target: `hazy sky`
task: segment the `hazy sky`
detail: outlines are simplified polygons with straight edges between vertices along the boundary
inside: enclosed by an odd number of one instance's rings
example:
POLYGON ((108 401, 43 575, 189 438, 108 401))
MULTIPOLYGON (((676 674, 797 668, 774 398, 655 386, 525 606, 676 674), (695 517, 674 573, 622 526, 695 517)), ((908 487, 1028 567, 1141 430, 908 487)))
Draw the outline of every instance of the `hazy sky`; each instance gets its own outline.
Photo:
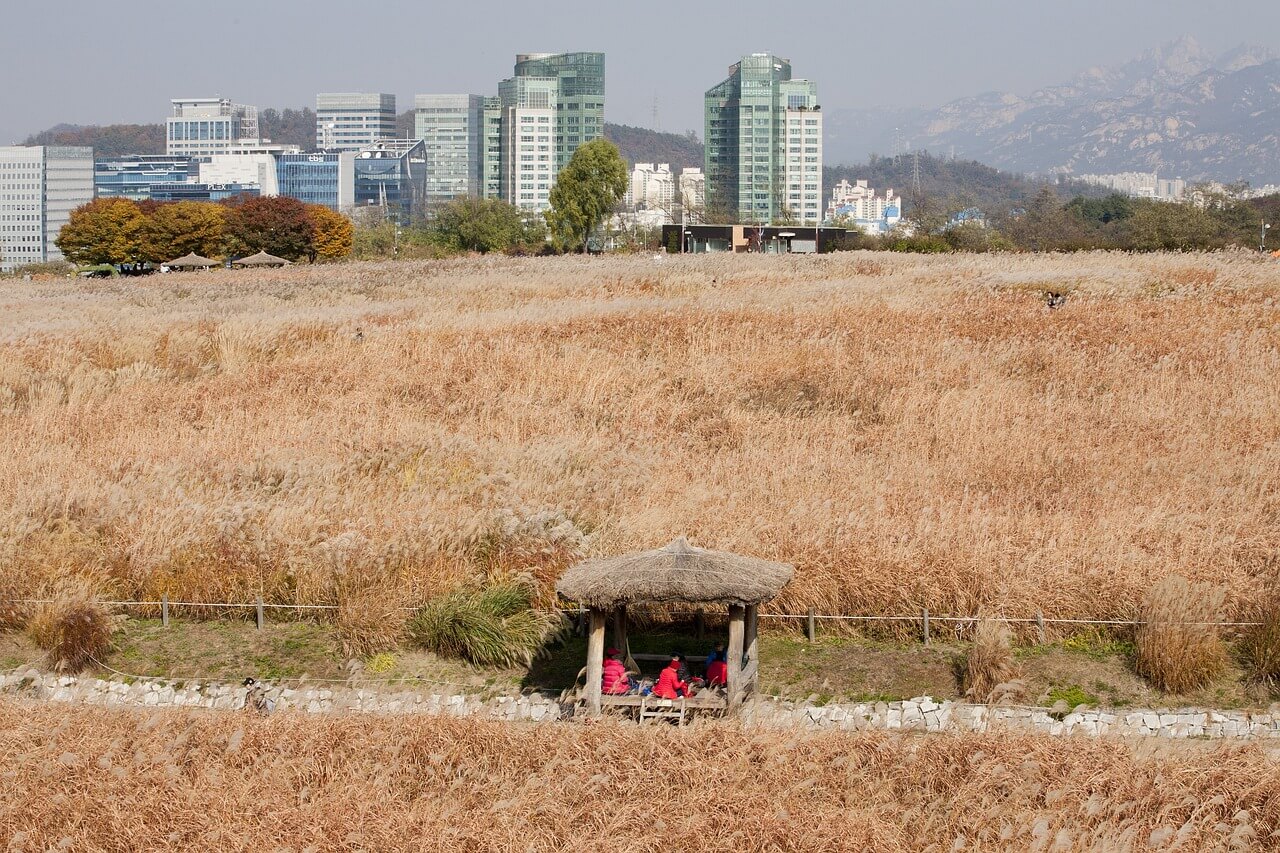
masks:
POLYGON ((317 91, 393 91, 403 111, 417 92, 496 93, 496 82, 510 74, 516 52, 594 50, 607 52, 607 120, 650 127, 655 95, 660 130, 701 130, 702 91, 724 78, 727 67, 745 52, 770 51, 791 59, 795 76, 815 78, 825 108, 930 105, 992 89, 1032 90, 1094 65, 1122 62, 1164 42, 1188 33, 1215 54, 1247 41, 1280 50, 1280 4, 1272 0, 994 0, 887 2, 736 2, 632 3, 489 0, 482 2, 295 0, 120 0, 116 2, 4 0, 0 24, 0 144, 57 123, 155 122, 167 115, 169 98, 220 95, 262 107, 313 106, 317 91))

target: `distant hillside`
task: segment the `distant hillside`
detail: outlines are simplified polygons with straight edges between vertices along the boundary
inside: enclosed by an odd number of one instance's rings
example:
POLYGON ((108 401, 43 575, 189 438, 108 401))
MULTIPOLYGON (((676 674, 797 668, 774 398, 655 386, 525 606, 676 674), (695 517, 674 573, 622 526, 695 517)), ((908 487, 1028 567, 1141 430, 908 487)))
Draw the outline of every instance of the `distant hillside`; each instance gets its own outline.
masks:
MULTIPOLYGON (((1280 58, 1269 48, 1243 45, 1218 57, 1207 52, 1188 36, 1117 66, 1090 69, 1064 82, 1028 93, 991 92, 957 100, 934 110, 892 116, 893 125, 880 124, 878 137, 865 127, 860 140, 884 150, 887 127, 896 127, 909 145, 944 152, 953 149, 1006 169, 1044 173, 1056 170, 1073 173, 1152 172, 1194 180, 1247 180, 1259 185, 1280 179, 1280 58)), ((842 150, 855 143, 853 122, 848 122, 842 150)))
MULTIPOLYGON (((992 213, 1022 206, 1033 198, 1044 185, 1043 181, 1031 179, 1019 174, 1002 171, 972 160, 954 160, 921 152, 919 158, 921 197, 933 200, 952 213, 973 206, 992 213)), ((831 187, 843 179, 853 182, 862 178, 880 193, 890 188, 906 200, 908 210, 913 198, 914 156, 906 155, 895 158, 872 155, 868 163, 824 167, 824 189, 829 195, 831 187)), ((1066 198, 1077 195, 1100 196, 1106 192, 1095 185, 1072 182, 1056 184, 1059 194, 1066 198)))
POLYGON ((87 146, 94 148, 95 156, 115 156, 129 154, 144 154, 165 153, 165 133, 163 124, 122 124, 103 126, 83 126, 67 124, 59 124, 47 130, 29 136, 22 145, 87 146))
POLYGON ((638 162, 669 163, 674 172, 688 167, 701 168, 703 164, 703 146, 693 134, 666 133, 632 126, 605 123, 605 136, 618 147, 623 158, 630 164, 638 162))
MULTIPOLYGON (((85 126, 61 124, 28 137, 22 145, 59 145, 92 147, 96 157, 165 153, 165 129, 163 123, 149 124, 89 125, 85 126)), ((307 151, 315 145, 315 112, 309 108, 280 110, 268 108, 259 111, 259 130, 261 135, 275 143, 298 145, 307 151)))

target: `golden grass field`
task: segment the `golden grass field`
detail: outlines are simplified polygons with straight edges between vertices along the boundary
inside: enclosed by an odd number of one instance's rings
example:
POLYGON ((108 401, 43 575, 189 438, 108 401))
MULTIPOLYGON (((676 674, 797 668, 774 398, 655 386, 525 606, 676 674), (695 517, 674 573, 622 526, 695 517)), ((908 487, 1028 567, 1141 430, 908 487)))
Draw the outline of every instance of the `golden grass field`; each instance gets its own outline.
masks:
POLYGON ((1274 849, 1280 822, 1280 778, 1274 760, 1258 747, 1154 744, 1144 747, 1106 740, 1046 738, 1017 734, 961 735, 824 734, 753 730, 730 724, 646 727, 606 722, 594 725, 527 725, 448 718, 281 715, 263 718, 234 713, 113 710, 0 703, 0 833, 12 851, 223 849, 282 850, 652 851, 981 850, 1175 849, 1196 851, 1274 849))
POLYGON ((1175 574, 1225 587, 1229 614, 1245 614, 1280 567, 1280 266, 1246 254, 917 256, 852 253, 821 257, 505 258, 347 265, 93 281, 0 282, 0 575, 10 594, 37 594, 60 575, 86 575, 106 595, 190 600, 331 603, 375 589, 410 604, 477 577, 530 572, 546 582, 580 555, 654 547, 686 533, 694 543, 794 562, 798 575, 773 608, 838 613, 992 614, 1130 618, 1152 581, 1175 574), (1071 291, 1063 308, 1047 310, 1043 289, 1071 291))

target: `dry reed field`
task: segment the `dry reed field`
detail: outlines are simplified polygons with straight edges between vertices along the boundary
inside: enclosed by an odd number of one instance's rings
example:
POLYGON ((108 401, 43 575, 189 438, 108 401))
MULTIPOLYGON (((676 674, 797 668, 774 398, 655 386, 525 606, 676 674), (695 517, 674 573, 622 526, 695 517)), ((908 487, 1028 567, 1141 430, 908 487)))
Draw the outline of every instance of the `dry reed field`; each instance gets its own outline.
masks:
POLYGON ((10 594, 38 594, 60 576, 81 575, 110 597, 234 601, 416 603, 472 580, 530 573, 545 583, 582 555, 655 547, 685 533, 697 544, 794 562, 798 576, 773 607, 834 613, 949 613, 1131 618, 1152 583, 1174 574, 1223 587, 1226 615, 1243 614, 1280 570, 1280 268, 1248 254, 917 256, 852 253, 822 257, 504 258, 157 276, 150 280, 0 282, 0 582, 10 594), (1048 310, 1044 290, 1070 292, 1065 306, 1048 310))
POLYGON ((225 713, 133 712, 0 703, 0 833, 11 849, 162 850, 170 849, 567 851, 622 850, 1055 850, 1099 849, 1232 850, 1275 848, 1280 827, 1280 773, 1259 747, 1146 748, 1110 741, 1006 735, 801 734, 712 724, 683 727, 525 725, 444 718, 281 715, 265 718, 225 713))

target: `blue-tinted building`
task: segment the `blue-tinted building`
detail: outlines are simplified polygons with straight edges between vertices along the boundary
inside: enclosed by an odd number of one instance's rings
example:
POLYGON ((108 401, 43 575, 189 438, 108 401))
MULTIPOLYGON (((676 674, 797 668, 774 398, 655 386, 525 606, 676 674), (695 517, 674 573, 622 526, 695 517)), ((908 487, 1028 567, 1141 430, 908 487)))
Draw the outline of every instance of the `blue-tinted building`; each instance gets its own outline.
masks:
POLYGON ((304 154, 300 153, 279 154, 275 157, 279 195, 292 197, 307 203, 322 205, 336 211, 349 209, 354 203, 355 152, 325 152, 304 154))
POLYGON ((408 225, 413 217, 425 215, 426 191, 426 147, 422 140, 399 139, 385 141, 357 152, 354 161, 354 199, 356 207, 383 207, 404 225, 408 225))
POLYGON ((239 195, 260 196, 260 186, 253 184, 240 184, 236 183, 216 184, 188 182, 189 183, 178 183, 156 184, 151 187, 151 200, 159 202, 193 201, 208 202, 219 202, 239 195))
POLYGON ((195 168, 190 158, 183 156, 157 155, 134 156, 96 159, 94 166, 94 189, 96 198, 126 198, 138 202, 152 199, 152 187, 156 185, 182 183, 195 175, 195 168))

